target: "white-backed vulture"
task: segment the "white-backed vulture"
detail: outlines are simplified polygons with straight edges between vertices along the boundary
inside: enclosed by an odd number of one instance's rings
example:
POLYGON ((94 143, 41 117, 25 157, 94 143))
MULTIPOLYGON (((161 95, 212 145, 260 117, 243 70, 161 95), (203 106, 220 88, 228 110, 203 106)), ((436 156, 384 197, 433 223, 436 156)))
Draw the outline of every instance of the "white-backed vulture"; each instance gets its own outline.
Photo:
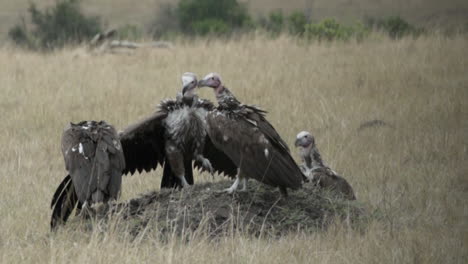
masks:
POLYGON ((241 179, 245 190, 246 186, 246 182, 248 178, 253 178, 261 182, 275 187, 279 187, 282 194, 287 197, 287 188, 298 189, 302 184, 302 174, 294 160, 290 155, 288 146, 281 138, 277 132, 273 127, 265 118, 266 112, 254 106, 240 103, 228 89, 223 84, 219 75, 215 73, 210 73, 203 80, 199 81, 199 87, 210 87, 214 90, 219 106, 207 115, 207 131, 215 147, 224 152, 235 164, 239 168, 236 180, 232 186, 226 190, 229 194, 236 190, 241 179))
POLYGON ((206 133, 206 114, 214 108, 213 104, 207 100, 200 99, 196 96, 197 82, 196 74, 190 73, 184 73, 182 77, 183 88, 182 93, 177 96, 176 100, 168 99, 161 102, 159 106, 159 110, 152 115, 130 126, 119 134, 124 151, 127 165, 124 172, 132 174, 136 171, 149 171, 156 168, 158 164, 164 165, 163 176, 161 183, 161 188, 173 188, 178 186, 185 187, 194 183, 192 165, 192 161, 195 160, 195 166, 205 171, 223 173, 234 178, 237 167, 230 161, 228 157, 214 147, 206 133))
POLYGON ((300 167, 305 176, 317 186, 321 188, 331 189, 347 199, 352 200, 356 200, 354 192, 350 184, 342 177, 325 165, 317 148, 315 142, 315 140, 311 133, 304 131, 298 133, 296 137, 295 146, 299 149, 299 153, 303 163, 300 167))
POLYGON ((111 200, 117 199, 120 193, 122 172, 125 167, 125 160, 121 145, 115 128, 103 121, 98 122, 94 121, 83 121, 77 124, 72 123, 63 132, 61 148, 65 163, 65 167, 69 174, 65 178, 54 193, 51 205, 53 211, 52 213, 51 226, 53 230, 60 222, 64 223, 76 206, 80 209, 86 205, 90 206, 97 203, 105 203, 111 200))

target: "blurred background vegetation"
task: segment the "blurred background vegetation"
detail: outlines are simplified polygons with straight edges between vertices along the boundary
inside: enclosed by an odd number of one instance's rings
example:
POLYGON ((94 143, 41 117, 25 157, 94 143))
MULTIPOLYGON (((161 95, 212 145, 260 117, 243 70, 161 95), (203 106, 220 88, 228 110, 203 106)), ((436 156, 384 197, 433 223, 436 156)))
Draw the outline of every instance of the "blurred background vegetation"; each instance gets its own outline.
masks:
MULTIPOLYGON (((114 3, 109 2, 107 10, 103 7, 92 9, 93 3, 85 0, 58 0, 54 1, 29 2, 22 12, 20 11, 15 20, 7 29, 8 39, 20 46, 31 49, 49 50, 62 47, 67 44, 73 44, 87 42, 95 35, 112 27, 116 28, 118 33, 117 37, 124 40, 155 39, 170 40, 179 36, 198 37, 221 37, 225 38, 251 32, 263 32, 273 38, 283 34, 289 34, 305 40, 334 41, 361 40, 368 37, 371 32, 380 32, 395 39, 410 35, 415 37, 429 32, 427 28, 453 34, 468 31, 468 19, 463 11, 468 5, 454 0, 452 5, 447 2, 444 9, 432 1, 425 1, 424 7, 419 13, 431 13, 417 20, 418 14, 416 1, 387 1, 393 3, 393 7, 385 14, 376 10, 384 10, 388 5, 381 2, 380 9, 365 0, 342 3, 338 0, 332 0, 335 4, 334 12, 323 8, 319 1, 290 1, 282 6, 275 1, 254 0, 250 1, 226 0, 181 0, 176 2, 158 1, 142 1, 134 5, 144 9, 131 16, 132 8, 125 12, 126 5, 123 0, 119 0, 114 3), (355 10, 353 14, 343 14, 341 10, 348 9, 355 10), (406 13, 405 18, 394 9, 400 6, 402 14, 406 13), (322 13, 329 13, 331 17, 325 17, 322 13), (440 23, 440 27, 433 27, 434 23, 440 23), (408 9, 412 9, 414 13, 409 15, 408 9), (260 8, 263 2, 264 9, 260 8), (112 17, 109 12, 115 13, 112 17)), ((15 7, 20 10, 21 0, 15 4, 1 3, 11 10, 15 7)), ((1 14, 2 20, 7 20, 5 13, 1 14)))

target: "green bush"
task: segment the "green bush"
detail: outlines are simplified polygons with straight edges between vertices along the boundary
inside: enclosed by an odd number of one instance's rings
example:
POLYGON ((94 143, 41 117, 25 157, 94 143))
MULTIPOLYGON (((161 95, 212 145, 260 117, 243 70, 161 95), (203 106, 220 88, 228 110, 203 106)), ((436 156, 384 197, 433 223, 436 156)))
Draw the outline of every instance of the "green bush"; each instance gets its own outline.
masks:
POLYGON ((27 31, 26 24, 24 18, 21 18, 21 23, 14 26, 9 30, 8 35, 11 40, 17 45, 22 46, 20 47, 31 48, 33 45, 33 41, 27 31))
POLYGON ((351 38, 355 39, 360 40, 364 39, 369 33, 369 29, 363 25, 359 23, 352 26, 346 26, 339 23, 334 19, 328 18, 323 20, 319 23, 310 23, 305 25, 305 30, 304 34, 306 38, 310 39, 327 40, 325 41, 340 40, 345 41, 351 39, 351 38))
POLYGON ((418 28, 410 24, 405 20, 399 16, 391 16, 384 18, 376 18, 368 17, 364 20, 366 25, 371 28, 375 30, 379 30, 384 32, 388 34, 392 38, 396 39, 401 38, 405 36, 410 35, 416 36, 420 34, 424 31, 422 28, 418 28))
POLYGON ((334 40, 348 40, 352 35, 352 29, 344 26, 340 24, 333 19, 326 19, 321 22, 316 24, 312 23, 305 25, 305 31, 306 37, 310 39, 327 40, 329 41, 334 40))
POLYGON ((39 10, 34 3, 31 3, 28 10, 33 26, 32 32, 28 32, 25 26, 17 25, 12 28, 9 33, 10 38, 17 44, 34 48, 51 49, 63 46, 68 43, 77 43, 88 40, 101 31, 100 21, 98 17, 86 17, 81 11, 79 4, 79 0, 58 0, 54 6, 43 11, 39 10))
POLYGON ((326 19, 318 23, 310 23, 305 26, 305 36, 309 39, 314 39, 330 41, 337 40, 346 41, 352 38, 359 40, 361 40, 368 35, 368 31, 362 24, 358 24, 351 26, 346 26, 339 23, 333 19, 326 19))
POLYGON ((299 11, 294 12, 288 16, 288 30, 290 34, 295 35, 303 35, 303 34, 305 30, 305 26, 307 23, 307 19, 304 13, 299 11))
POLYGON ((277 35, 283 31, 285 18, 281 10, 277 10, 270 12, 267 18, 263 18, 261 19, 259 24, 266 30, 274 35, 277 35))
POLYGON ((214 36, 224 35, 230 32, 231 32, 231 28, 223 21, 219 19, 215 19, 211 18, 195 22, 193 25, 193 32, 197 35, 205 36, 208 35, 216 35, 214 36))
POLYGON ((178 5, 176 11, 177 17, 181 31, 190 34, 206 34, 209 32, 220 33, 224 33, 247 26, 251 20, 249 15, 245 6, 241 4, 236 0, 181 0, 178 5), (212 25, 208 25, 211 23, 215 23, 212 25))

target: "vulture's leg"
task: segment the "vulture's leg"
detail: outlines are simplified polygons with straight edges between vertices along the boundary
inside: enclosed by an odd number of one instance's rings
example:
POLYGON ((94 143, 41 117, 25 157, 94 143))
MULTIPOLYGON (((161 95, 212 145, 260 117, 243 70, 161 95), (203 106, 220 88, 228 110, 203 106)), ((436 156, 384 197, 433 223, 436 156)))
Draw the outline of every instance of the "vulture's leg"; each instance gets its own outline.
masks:
POLYGON ((247 191, 247 183, 248 179, 247 178, 243 178, 242 181, 243 187, 241 191, 247 191))
POLYGON ((283 186, 280 186, 279 189, 281 194, 283 198, 287 198, 288 196, 287 188, 283 186))
POLYGON ((182 187, 188 187, 189 185, 185 178, 185 173, 184 158, 183 153, 172 144, 168 143, 166 146, 166 152, 167 158, 169 162, 173 173, 181 182, 182 187))
POLYGON ((211 162, 202 155, 200 154, 199 153, 196 157, 196 160, 202 164, 203 168, 203 169, 209 171, 212 175, 214 172, 214 170, 211 164, 211 162))

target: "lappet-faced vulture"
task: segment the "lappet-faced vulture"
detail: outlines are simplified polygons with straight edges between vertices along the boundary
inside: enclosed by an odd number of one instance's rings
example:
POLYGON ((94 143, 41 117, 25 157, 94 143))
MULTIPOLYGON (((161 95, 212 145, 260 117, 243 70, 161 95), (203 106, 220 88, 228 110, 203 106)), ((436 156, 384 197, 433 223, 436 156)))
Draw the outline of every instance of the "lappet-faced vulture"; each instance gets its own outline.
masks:
POLYGON ((248 178, 253 178, 261 182, 275 187, 279 187, 282 194, 287 197, 287 188, 298 189, 302 184, 302 173, 291 156, 287 145, 281 138, 275 129, 265 118, 266 112, 254 106, 240 103, 230 91, 223 84, 219 75, 215 73, 210 73, 203 80, 199 81, 199 87, 210 87, 214 90, 219 106, 207 115, 207 131, 215 147, 224 152, 235 164, 239 168, 236 180, 232 186, 225 191, 231 193, 237 189, 239 181, 243 180, 244 190, 246 187, 246 182, 248 178))
POLYGON ((126 167, 124 173, 131 173, 154 170, 159 165, 164 166, 161 188, 173 188, 178 186, 185 187, 194 183, 192 165, 192 161, 195 161, 195 167, 211 172, 223 173, 234 178, 236 171, 236 167, 225 154, 214 147, 206 133, 206 114, 214 108, 213 104, 207 100, 200 99, 196 96, 197 82, 196 74, 190 73, 184 73, 182 77, 182 93, 177 96, 176 100, 166 99, 160 103, 159 110, 150 116, 130 126, 120 133, 120 137, 126 160, 126 167))
POLYGON ((315 142, 315 140, 311 133, 303 130, 302 132, 298 133, 296 137, 295 146, 299 149, 299 153, 303 163, 300 166, 301 169, 305 176, 320 188, 324 188, 331 189, 337 192, 345 198, 351 200, 355 200, 355 194, 350 184, 342 177, 325 165, 317 148, 315 142))
POLYGON ((53 210, 52 214, 51 225, 52 229, 56 228, 59 223, 64 223, 76 206, 80 209, 84 205, 92 205, 98 203, 104 203, 118 198, 120 192, 122 172, 125 167, 125 160, 121 145, 115 128, 103 121, 98 122, 94 121, 84 121, 77 124, 71 123, 69 127, 63 132, 61 147, 66 169, 69 173, 59 186, 53 196, 51 206, 53 210))

